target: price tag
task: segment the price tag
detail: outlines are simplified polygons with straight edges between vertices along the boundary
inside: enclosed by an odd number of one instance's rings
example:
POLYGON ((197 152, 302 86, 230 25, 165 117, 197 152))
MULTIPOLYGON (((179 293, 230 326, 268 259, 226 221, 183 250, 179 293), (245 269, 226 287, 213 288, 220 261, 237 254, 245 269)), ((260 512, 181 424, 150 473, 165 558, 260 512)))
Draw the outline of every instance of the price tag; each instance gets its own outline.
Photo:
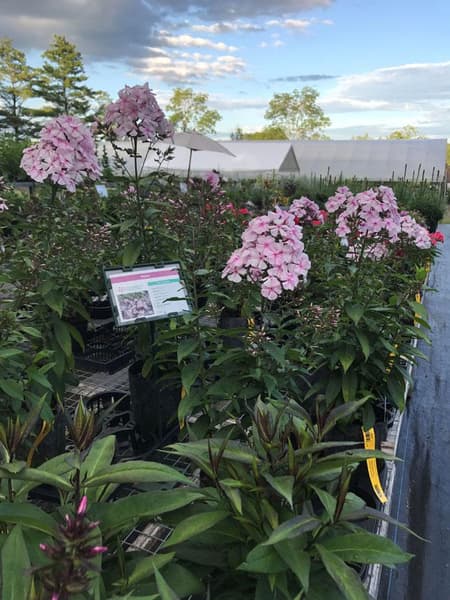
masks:
MULTIPOLYGON (((385 504, 388 500, 385 494, 381 484, 378 471, 376 458, 369 458, 366 462, 371 484, 374 491, 381 503, 385 504)), ((373 427, 367 431, 362 430, 365 450, 375 450, 375 431, 373 427)))

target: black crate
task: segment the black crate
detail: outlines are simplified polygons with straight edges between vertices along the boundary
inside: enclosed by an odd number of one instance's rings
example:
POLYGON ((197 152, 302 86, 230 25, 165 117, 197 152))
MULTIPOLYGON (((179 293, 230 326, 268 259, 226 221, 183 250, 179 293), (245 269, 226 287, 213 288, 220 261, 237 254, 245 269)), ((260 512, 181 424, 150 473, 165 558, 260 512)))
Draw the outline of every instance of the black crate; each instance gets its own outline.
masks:
POLYGON ((97 371, 112 373, 126 366, 131 360, 133 356, 132 342, 126 334, 111 323, 110 323, 88 333, 84 351, 83 352, 75 350, 75 363, 77 368, 83 369, 94 372, 97 371))

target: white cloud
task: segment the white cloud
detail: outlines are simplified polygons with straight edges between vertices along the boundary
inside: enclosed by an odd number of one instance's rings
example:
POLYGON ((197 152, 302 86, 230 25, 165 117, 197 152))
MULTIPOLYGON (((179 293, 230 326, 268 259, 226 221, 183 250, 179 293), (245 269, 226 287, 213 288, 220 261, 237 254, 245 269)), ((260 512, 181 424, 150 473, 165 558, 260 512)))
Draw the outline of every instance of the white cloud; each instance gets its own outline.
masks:
POLYGON ((245 70, 245 62, 241 59, 235 56, 229 55, 222 55, 212 59, 204 55, 194 54, 189 56, 185 54, 183 58, 174 56, 151 57, 134 61, 134 66, 137 71, 143 74, 154 77, 167 82, 188 82, 198 80, 203 80, 234 76, 240 76, 245 70))
POLYGON ((173 47, 201 47, 208 48, 224 52, 233 52, 237 50, 237 47, 227 45, 222 42, 216 42, 203 38, 195 37, 185 34, 177 36, 163 35, 159 38, 161 44, 173 47))
POLYGON ((245 32, 257 32, 264 31, 264 28, 258 25, 250 23, 244 23, 240 21, 233 22, 217 22, 210 25, 192 25, 192 30, 200 32, 217 34, 218 33, 224 33, 244 31, 245 32))
POLYGON ((450 99, 450 61, 435 63, 415 63, 377 69, 366 73, 350 75, 339 78, 336 87, 320 101, 334 110, 363 110, 424 109, 429 102, 438 102, 446 104, 450 99))
POLYGON ((327 26, 333 25, 333 21, 329 19, 322 20, 317 18, 305 19, 301 19, 287 18, 282 20, 278 19, 272 19, 266 22, 266 27, 281 27, 290 30, 305 31, 313 25, 318 24, 329 25, 327 26))

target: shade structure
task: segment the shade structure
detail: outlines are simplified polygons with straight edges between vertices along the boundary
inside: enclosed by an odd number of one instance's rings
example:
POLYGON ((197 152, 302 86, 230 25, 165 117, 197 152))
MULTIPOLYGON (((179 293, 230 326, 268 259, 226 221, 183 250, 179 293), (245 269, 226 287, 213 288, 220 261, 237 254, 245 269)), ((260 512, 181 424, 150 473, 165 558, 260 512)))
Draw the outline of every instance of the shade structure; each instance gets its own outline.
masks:
POLYGON ((227 154, 231 156, 235 155, 218 142, 198 132, 181 132, 173 134, 172 138, 174 146, 182 146, 188 148, 190 152, 189 155, 189 162, 188 166, 187 179, 189 179, 192 159, 192 153, 195 151, 203 151, 227 154))

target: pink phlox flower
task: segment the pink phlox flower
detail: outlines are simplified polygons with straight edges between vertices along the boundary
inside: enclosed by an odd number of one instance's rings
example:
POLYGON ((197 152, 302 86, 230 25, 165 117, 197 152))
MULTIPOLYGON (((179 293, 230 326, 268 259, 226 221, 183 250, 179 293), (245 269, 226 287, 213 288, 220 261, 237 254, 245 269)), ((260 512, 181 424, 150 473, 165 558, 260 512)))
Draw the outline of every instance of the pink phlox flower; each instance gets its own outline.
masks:
POLYGON ((276 300, 279 295, 281 294, 282 290, 281 284, 279 280, 275 277, 267 277, 263 282, 261 288, 261 295, 271 301, 276 300))
POLYGON ((107 106, 104 121, 105 125, 109 127, 109 131, 116 137, 122 137, 127 136, 143 138, 152 141, 173 135, 173 129, 158 104, 154 94, 150 89, 147 82, 143 85, 125 86, 119 93, 119 99, 107 106))
POLYGON ((9 209, 7 205, 5 200, 1 198, 0 199, 0 212, 2 212, 9 209))
POLYGON ((101 172, 95 152, 95 145, 91 134, 87 127, 76 117, 64 115, 49 121, 41 131, 38 143, 24 150, 22 159, 21 166, 32 179, 38 182, 42 182, 48 179, 74 193, 77 185, 87 178, 94 180, 100 176, 101 172))
POLYGON ((302 196, 301 198, 293 200, 288 210, 292 214, 297 218, 299 223, 312 223, 315 221, 321 224, 325 221, 318 205, 307 197, 302 196))
POLYGON ((214 191, 220 187, 220 175, 214 171, 210 171, 204 176, 204 180, 208 183, 213 191, 214 191))

